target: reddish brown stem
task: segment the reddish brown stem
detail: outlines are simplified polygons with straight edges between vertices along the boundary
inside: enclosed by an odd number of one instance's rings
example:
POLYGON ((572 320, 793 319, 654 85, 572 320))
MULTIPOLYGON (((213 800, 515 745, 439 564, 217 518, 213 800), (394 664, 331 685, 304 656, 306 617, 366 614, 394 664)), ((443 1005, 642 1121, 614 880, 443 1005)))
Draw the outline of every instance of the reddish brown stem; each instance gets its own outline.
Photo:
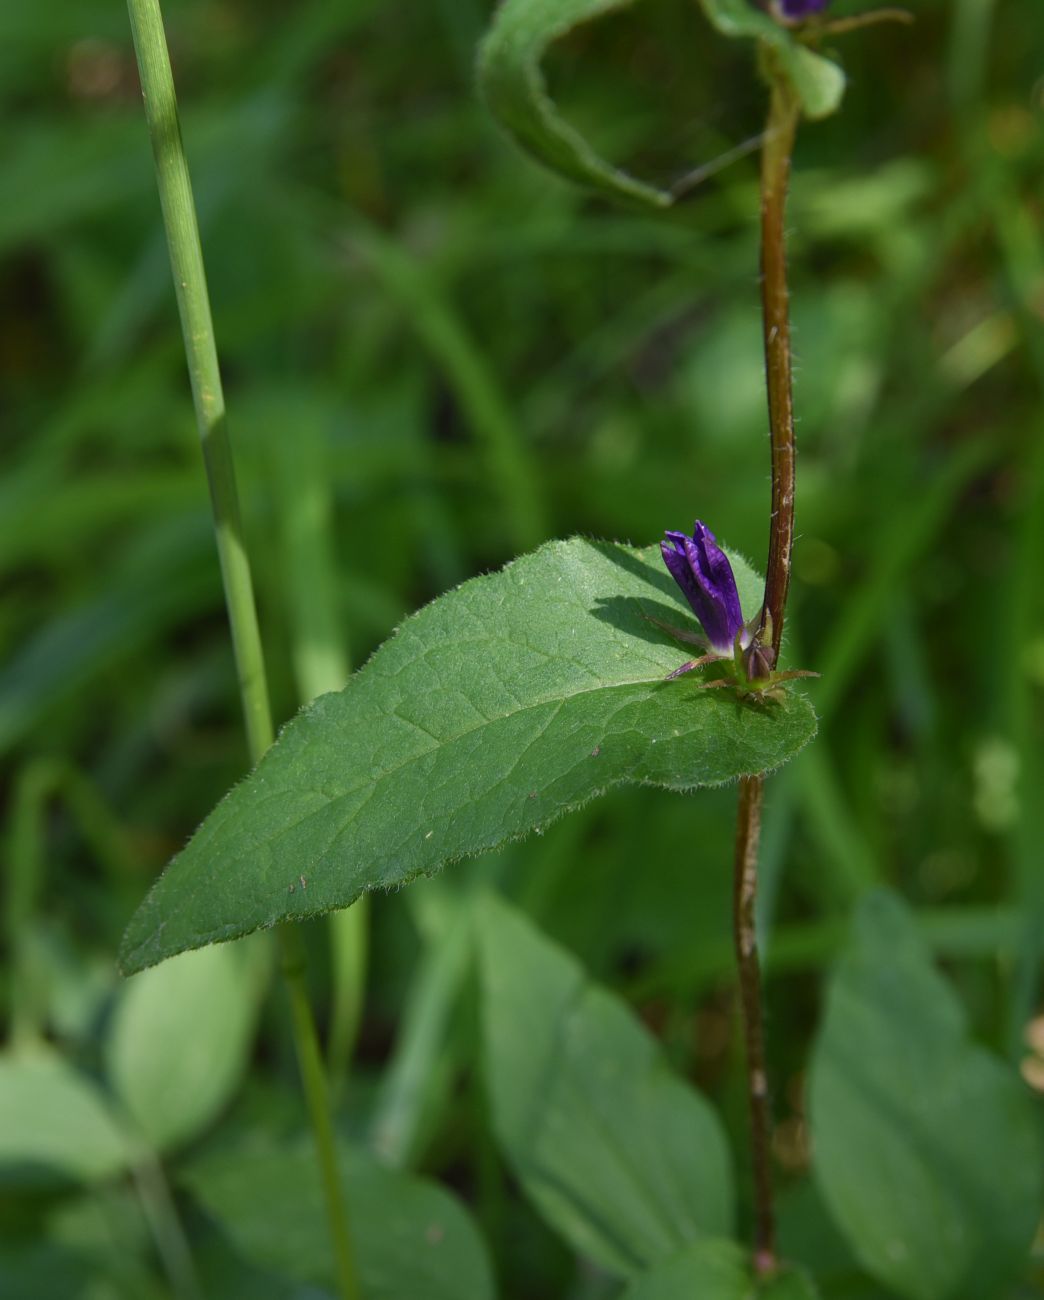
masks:
MULTIPOLYGON (((788 83, 770 69, 771 101, 762 154, 761 184, 762 290, 763 324, 772 467, 772 508, 764 601, 757 639, 771 650, 772 667, 778 663, 790 577, 794 526, 795 451, 789 311, 785 250, 785 208, 792 151, 800 109, 788 83)), ((734 870, 734 939, 744 1027, 755 1211, 755 1270, 760 1276, 773 1272, 777 1265, 771 1171, 771 1130, 755 915, 758 852, 764 780, 760 775, 740 779, 734 870)))
POLYGON ((794 525, 795 451, 789 307, 785 250, 785 209, 793 144, 800 109, 788 84, 780 77, 772 78, 770 111, 762 155, 761 182, 761 256, 763 327, 772 465, 772 509, 764 604, 759 635, 764 644, 771 643, 777 662, 790 580, 794 525))
POLYGON ((743 1017, 755 1206, 755 1270, 760 1274, 772 1273, 776 1266, 775 1230, 770 1161, 770 1122, 761 999, 760 972, 756 942, 755 909, 757 882, 757 862, 764 781, 762 776, 748 776, 740 779, 734 866, 733 931, 743 1017))

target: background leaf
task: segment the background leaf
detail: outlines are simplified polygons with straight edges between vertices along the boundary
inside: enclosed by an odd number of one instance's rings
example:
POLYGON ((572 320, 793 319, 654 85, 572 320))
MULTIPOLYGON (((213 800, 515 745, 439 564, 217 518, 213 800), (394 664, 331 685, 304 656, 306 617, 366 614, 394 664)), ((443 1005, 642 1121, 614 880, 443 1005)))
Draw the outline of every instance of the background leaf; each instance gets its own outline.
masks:
POLYGON ((733 1241, 707 1240, 696 1243, 634 1281, 624 1294, 623 1300, 691 1300, 696 1296, 701 1300, 747 1300, 751 1293, 751 1280, 745 1252, 733 1241))
POLYGON ((911 1300, 935 1300, 958 1295, 981 1298, 998 1292, 1028 1250, 1040 1209, 1041 1155, 1033 1114, 1018 1078, 996 1058, 970 1041, 960 1005, 934 969, 906 907, 890 893, 874 892, 860 906, 848 949, 833 979, 812 1067, 810 1101, 816 1174, 826 1200, 858 1258, 870 1273, 911 1300))
POLYGON ((747 1253, 734 1242, 711 1240, 696 1243, 635 1281, 624 1294, 622 1300, 756 1300, 817 1300, 818 1294, 813 1284, 802 1272, 786 1267, 769 1279, 753 1280, 747 1253))
MULTIPOLYGON (((168 869, 130 923, 120 956, 127 973, 189 948, 242 935, 259 927, 348 905, 364 890, 393 886, 536 829, 621 782, 649 783, 681 791, 776 767, 799 750, 815 732, 815 717, 807 700, 791 691, 781 703, 743 701, 730 690, 700 691, 691 679, 662 680, 688 656, 644 614, 694 626, 655 546, 643 550, 576 539, 550 543, 495 574, 471 580, 409 618, 342 692, 321 697, 288 726, 252 775, 226 797, 168 869)), ((748 565, 736 560, 737 580, 748 617, 761 599, 761 584, 748 565)))
POLYGON ((238 945, 187 953, 123 987, 107 1045, 107 1062, 110 1079, 129 1115, 153 1147, 163 1149, 194 1137, 214 1119, 229 1100, 246 1067, 256 1019, 261 988, 257 966, 266 954, 238 945))
POLYGON ((757 1294, 760 1300, 818 1300, 819 1291, 807 1273, 803 1269, 784 1266, 780 1272, 771 1278, 761 1281, 758 1286, 757 1294))
POLYGON ((704 1099, 670 1071, 656 1042, 621 1001, 589 982, 579 963, 502 902, 489 897, 479 915, 485 1045, 495 1129, 508 1160, 542 1213, 577 1249, 617 1274, 631 1275, 669 1257, 696 1238, 728 1235, 734 1211, 730 1158, 719 1120, 704 1099))
POLYGON ((42 1053, 0 1059, 0 1173, 4 1180, 51 1181, 57 1176, 87 1180, 103 1179, 124 1169, 131 1160, 130 1145, 104 1098, 94 1084, 59 1057, 42 1053))
POLYGON ((557 173, 606 193, 657 207, 668 206, 673 200, 670 194, 638 180, 604 161, 593 151, 581 134, 563 120, 549 97, 539 63, 549 44, 585 21, 631 4, 634 0, 503 0, 494 14, 490 29, 481 47, 478 65, 479 88, 491 113, 523 148, 557 173))
MULTIPOLYGON (((482 1241, 461 1205, 439 1185, 405 1174, 380 1168, 359 1152, 342 1145, 341 1165, 361 1292, 369 1300, 490 1300, 494 1293, 492 1277, 482 1241)), ((334 1269, 312 1145, 278 1146, 260 1143, 208 1156, 192 1165, 182 1179, 209 1213, 216 1217, 234 1246, 253 1263, 300 1281, 333 1286, 334 1269)))

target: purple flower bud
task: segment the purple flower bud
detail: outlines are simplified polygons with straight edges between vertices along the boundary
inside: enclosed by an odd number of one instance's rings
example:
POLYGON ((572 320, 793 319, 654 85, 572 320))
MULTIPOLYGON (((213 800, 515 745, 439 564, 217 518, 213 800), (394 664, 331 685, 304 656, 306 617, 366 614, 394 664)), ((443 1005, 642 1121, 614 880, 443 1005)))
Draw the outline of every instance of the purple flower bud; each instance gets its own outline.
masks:
POLYGON ((780 0, 782 12, 787 19, 803 19, 814 13, 823 10, 831 0, 780 0))
POLYGON ((666 566, 680 587, 703 628, 712 652, 732 658, 735 636, 743 631, 744 623, 734 575, 728 558, 716 543, 714 535, 706 525, 697 520, 692 538, 683 533, 667 531, 661 549, 666 566))
POLYGON ((775 653, 771 645, 762 645, 754 643, 744 652, 743 660, 748 678, 755 681, 771 678, 775 663, 775 653))

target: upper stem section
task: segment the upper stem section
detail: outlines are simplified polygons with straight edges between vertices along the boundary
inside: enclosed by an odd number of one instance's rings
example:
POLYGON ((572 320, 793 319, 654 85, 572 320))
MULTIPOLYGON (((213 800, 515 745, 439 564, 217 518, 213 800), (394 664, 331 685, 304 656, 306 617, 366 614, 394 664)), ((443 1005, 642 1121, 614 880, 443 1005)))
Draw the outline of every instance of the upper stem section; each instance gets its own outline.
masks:
POLYGON ((255 764, 274 739, 250 567, 244 542, 232 453, 227 431, 224 400, 191 181, 182 141, 172 73, 158 0, 128 0, 129 12, 184 343, 198 427, 204 457, 251 761, 255 764))
POLYGON ((778 660, 790 579, 794 526, 795 448, 789 308, 785 248, 785 212, 791 157, 801 107, 788 81, 782 75, 774 75, 768 58, 772 96, 762 154, 761 181, 761 256, 763 323, 772 465, 772 508, 764 603, 758 639, 772 646, 775 664, 778 660))

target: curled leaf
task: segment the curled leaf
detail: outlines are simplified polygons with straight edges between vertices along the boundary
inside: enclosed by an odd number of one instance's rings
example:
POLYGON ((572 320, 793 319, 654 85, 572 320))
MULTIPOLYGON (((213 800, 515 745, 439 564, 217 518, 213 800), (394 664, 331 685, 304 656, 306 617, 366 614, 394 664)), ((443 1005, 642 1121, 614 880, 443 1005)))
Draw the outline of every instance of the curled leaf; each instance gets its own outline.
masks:
POLYGON ((628 5, 634 0, 504 0, 495 15, 478 57, 478 87, 491 113, 523 149, 557 173, 610 195, 661 209, 673 201, 670 194, 635 178, 602 159, 579 133, 561 117, 547 90, 539 62, 550 44, 588 20, 628 5))

